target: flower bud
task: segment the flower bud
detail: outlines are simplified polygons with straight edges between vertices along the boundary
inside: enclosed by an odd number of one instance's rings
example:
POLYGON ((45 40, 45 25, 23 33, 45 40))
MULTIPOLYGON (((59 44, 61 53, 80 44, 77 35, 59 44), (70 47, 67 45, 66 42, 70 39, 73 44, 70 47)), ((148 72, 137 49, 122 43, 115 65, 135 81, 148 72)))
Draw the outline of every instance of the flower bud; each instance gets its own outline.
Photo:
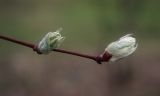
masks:
POLYGON ((41 52, 43 54, 47 54, 54 49, 59 47, 62 42, 63 42, 65 38, 61 36, 60 31, 63 29, 60 29, 55 32, 48 32, 39 43, 37 47, 40 53, 41 52))
POLYGON ((133 36, 132 38, 132 34, 128 34, 122 37, 118 40, 109 44, 107 48, 104 50, 113 56, 111 58, 109 61, 115 61, 125 57, 133 53, 136 49, 138 45, 136 42, 136 40, 133 36))

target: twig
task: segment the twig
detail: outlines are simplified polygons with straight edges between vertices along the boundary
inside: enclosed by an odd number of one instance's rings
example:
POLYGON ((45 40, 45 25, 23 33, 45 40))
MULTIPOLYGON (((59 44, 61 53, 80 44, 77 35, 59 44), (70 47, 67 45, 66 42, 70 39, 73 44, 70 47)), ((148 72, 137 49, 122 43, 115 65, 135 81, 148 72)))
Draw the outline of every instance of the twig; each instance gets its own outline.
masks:
MULTIPOLYGON (((108 62, 111 57, 111 55, 105 52, 104 54, 97 56, 92 56, 84 54, 78 53, 79 52, 74 52, 66 50, 58 49, 53 49, 53 51, 63 53, 69 54, 81 57, 91 59, 95 61, 99 64, 101 64, 103 62, 108 62)), ((23 41, 19 40, 6 36, 0 35, 0 39, 6 40, 20 45, 24 45, 23 46, 31 48, 39 54, 40 54, 42 53, 38 50, 37 45, 23 41)))

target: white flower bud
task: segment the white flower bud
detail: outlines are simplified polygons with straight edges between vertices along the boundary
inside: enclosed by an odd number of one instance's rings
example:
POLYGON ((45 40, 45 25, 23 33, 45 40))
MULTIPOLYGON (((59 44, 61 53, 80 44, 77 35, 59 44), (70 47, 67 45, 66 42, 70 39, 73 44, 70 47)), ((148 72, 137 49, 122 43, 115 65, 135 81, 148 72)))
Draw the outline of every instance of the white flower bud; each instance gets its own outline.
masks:
POLYGON ((132 38, 132 34, 128 34, 122 37, 118 40, 114 42, 113 42, 110 44, 108 46, 105 50, 106 51, 113 56, 111 58, 110 61, 115 61, 125 57, 133 53, 136 49, 138 45, 136 42, 136 40, 133 36, 132 38))
POLYGON ((60 29, 55 32, 48 32, 39 43, 37 47, 39 51, 43 54, 47 54, 54 49, 60 46, 60 45, 64 40, 65 38, 61 36, 60 31, 63 29, 60 29))

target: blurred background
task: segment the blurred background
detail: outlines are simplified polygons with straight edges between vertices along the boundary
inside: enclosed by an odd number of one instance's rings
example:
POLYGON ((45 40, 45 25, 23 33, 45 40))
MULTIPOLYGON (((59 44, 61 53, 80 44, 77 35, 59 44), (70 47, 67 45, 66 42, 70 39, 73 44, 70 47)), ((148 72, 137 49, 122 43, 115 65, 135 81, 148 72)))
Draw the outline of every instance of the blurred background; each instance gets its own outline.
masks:
POLYGON ((0 96, 160 96, 160 44, 159 46, 160 38, 160 1, 156 0, 0 0, 0 34, 16 38, 20 40, 36 43, 48 32, 56 30, 61 27, 63 28, 62 35, 66 37, 65 41, 60 48, 74 51, 92 55, 96 55, 102 53, 107 45, 111 42, 128 33, 133 33, 136 37, 139 44, 138 48, 134 54, 117 62, 111 63, 104 63, 101 65, 96 64, 94 61, 69 55, 54 52, 48 55, 38 55, 30 49, 22 46, 11 43, 6 41, 0 40, 0 96))

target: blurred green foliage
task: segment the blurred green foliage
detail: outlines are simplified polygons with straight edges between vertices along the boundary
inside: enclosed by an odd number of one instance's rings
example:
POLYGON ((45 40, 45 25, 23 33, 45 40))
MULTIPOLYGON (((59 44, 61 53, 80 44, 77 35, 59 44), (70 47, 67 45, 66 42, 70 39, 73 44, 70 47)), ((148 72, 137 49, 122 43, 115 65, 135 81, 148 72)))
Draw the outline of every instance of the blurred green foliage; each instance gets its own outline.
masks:
POLYGON ((160 13, 159 11, 160 7, 159 5, 160 1, 156 0, 78 0, 44 0, 46 1, 40 0, 0 0, 0 33, 16 37, 20 39, 35 41, 40 39, 46 32, 50 31, 54 31, 61 26, 64 29, 62 33, 67 37, 66 42, 66 46, 71 46, 75 45, 79 47, 88 45, 92 47, 96 47, 96 45, 100 45, 99 42, 105 43, 112 38, 116 38, 123 35, 127 33, 134 33, 138 37, 143 40, 144 39, 152 40, 156 41, 159 40, 160 32, 160 27, 159 21, 160 13))

